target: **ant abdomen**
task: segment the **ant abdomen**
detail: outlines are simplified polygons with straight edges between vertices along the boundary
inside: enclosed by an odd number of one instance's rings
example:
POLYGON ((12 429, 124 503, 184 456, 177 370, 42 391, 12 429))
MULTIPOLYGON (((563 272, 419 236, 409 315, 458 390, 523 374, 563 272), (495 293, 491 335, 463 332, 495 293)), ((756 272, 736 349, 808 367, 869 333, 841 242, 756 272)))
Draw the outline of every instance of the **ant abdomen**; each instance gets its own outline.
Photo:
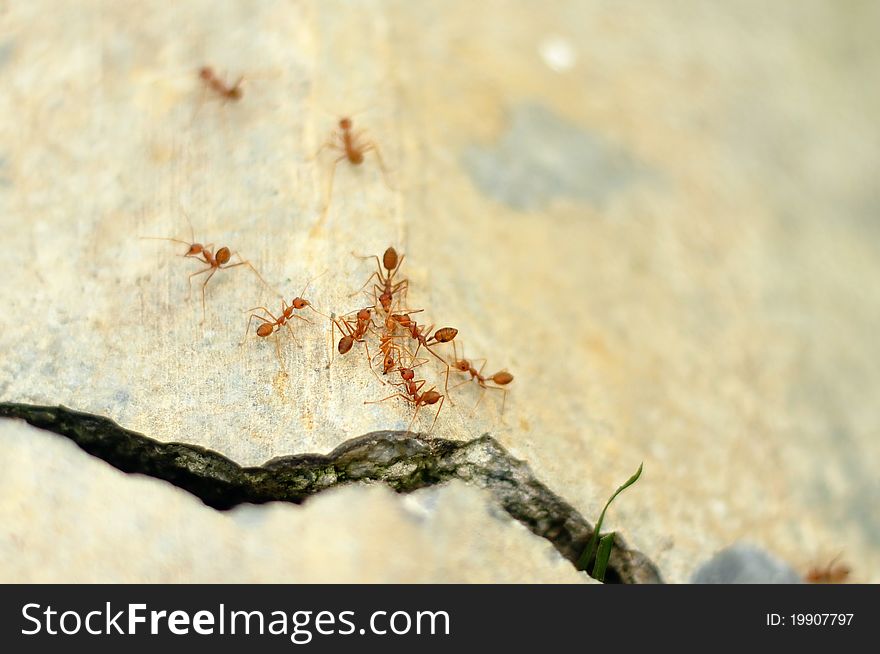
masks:
POLYGON ((224 246, 220 248, 217 252, 215 256, 216 261, 218 266, 226 264, 231 258, 231 252, 229 248, 224 246))
POLYGON ((353 345, 354 341, 353 337, 349 335, 344 335, 340 340, 338 344, 338 352, 343 355, 350 351, 353 345))
POLYGON ((398 263, 398 255, 396 251, 392 246, 386 249, 383 255, 383 265, 388 272, 393 271, 397 267, 398 263))
POLYGON ((451 341, 455 338, 459 331, 455 328, 450 327, 446 327, 437 330, 434 334, 433 339, 440 343, 446 343, 451 341))

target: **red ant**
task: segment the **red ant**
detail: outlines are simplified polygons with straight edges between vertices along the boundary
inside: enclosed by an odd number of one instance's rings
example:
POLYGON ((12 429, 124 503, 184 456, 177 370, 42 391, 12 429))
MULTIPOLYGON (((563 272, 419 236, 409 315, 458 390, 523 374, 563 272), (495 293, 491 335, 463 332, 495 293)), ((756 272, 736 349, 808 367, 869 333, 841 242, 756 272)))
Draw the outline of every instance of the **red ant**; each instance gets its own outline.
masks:
POLYGON ((239 77, 233 86, 227 86, 225 82, 218 77, 212 68, 207 65, 199 69, 199 76, 206 86, 223 98, 224 102, 231 101, 237 101, 241 99, 243 95, 242 84, 244 80, 243 76, 239 77))
POLYGON ((415 412, 406 430, 409 431, 415 421, 421 407, 440 403, 428 433, 432 432, 446 397, 441 394, 433 387, 427 391, 419 392, 426 382, 425 380, 414 381, 414 374, 413 366, 409 368, 402 367, 399 369, 402 380, 401 384, 405 387, 405 394, 399 391, 387 397, 377 401, 364 401, 365 404, 379 403, 395 397, 400 397, 416 406, 415 412))
POLYGON ((253 319, 261 320, 262 322, 256 329, 257 336, 264 338, 280 330, 282 326, 287 326, 294 341, 299 344, 293 331, 288 323, 291 319, 296 318, 308 322, 312 322, 307 319, 293 313, 296 310, 307 308, 320 315, 325 315, 315 309, 310 302, 302 297, 312 282, 317 278, 309 280, 299 295, 293 299, 289 306, 282 297, 281 303, 282 309, 280 315, 276 317, 264 305, 246 310, 250 312, 261 310, 272 319, 270 320, 255 313, 250 314, 246 327, 245 336, 248 332, 253 319))
MULTIPOLYGON (((234 253, 241 261, 234 263, 229 263, 233 254, 229 248, 225 246, 220 248, 214 253, 213 244, 205 245, 195 242, 187 242, 179 239, 163 237, 140 237, 145 239, 158 240, 165 240, 180 243, 188 246, 188 251, 180 256, 189 257, 194 257, 208 266, 189 275, 190 293, 191 295, 191 283, 194 276, 209 273, 202 285, 202 304, 203 314, 202 323, 204 323, 206 315, 206 286, 217 270, 246 265, 254 272, 264 285, 269 286, 250 262, 242 258, 240 254, 234 253)), ((190 222, 191 238, 193 238, 192 227, 190 222)))
POLYGON ((364 130, 353 132, 353 123, 351 117, 343 117, 338 122, 339 131, 333 130, 324 144, 320 147, 315 156, 326 148, 342 153, 334 160, 331 170, 324 210, 320 219, 313 229, 313 233, 322 226, 328 212, 331 199, 336 169, 339 162, 346 160, 352 165, 357 166, 363 163, 365 154, 371 151, 375 153, 381 169, 386 185, 388 185, 386 168, 378 147, 373 140, 363 140, 364 130))
POLYGON ((377 270, 371 274, 361 289, 367 286, 374 277, 378 280, 378 284, 373 285, 374 290, 379 292, 377 299, 386 314, 391 313, 394 294, 401 291, 405 293, 408 289, 409 279, 403 279, 394 285, 393 280, 403 262, 405 255, 399 255, 393 247, 388 247, 383 255, 381 266, 377 255, 365 256, 355 255, 362 259, 375 258, 377 265, 377 270), (382 271, 383 266, 386 272, 382 271))
POLYGON ((408 314, 392 314, 391 319, 398 323, 402 327, 409 332, 410 337, 419 343, 413 356, 418 354, 419 349, 423 347, 446 367, 446 383, 444 389, 448 394, 448 378, 450 367, 446 361, 432 350, 430 346, 453 341, 458 332, 457 328, 447 327, 439 329, 431 336, 425 336, 433 330, 433 325, 425 329, 419 326, 415 321, 411 320, 408 314))
POLYGON ((394 339, 403 337, 406 335, 396 335, 394 332, 397 326, 397 322, 392 319, 392 314, 387 314, 384 324, 385 328, 384 332, 379 335, 380 340, 379 353, 371 359, 370 364, 373 365, 373 360, 381 355, 382 361, 383 374, 387 374, 393 370, 396 366, 395 353, 397 353, 397 359, 399 362, 401 352, 405 351, 409 353, 404 347, 394 344, 394 339))
MULTIPOLYGON (((339 341, 336 349, 342 355, 348 353, 352 348, 355 342, 360 342, 364 344, 369 359, 369 349, 364 338, 370 325, 373 325, 371 307, 359 309, 356 313, 355 320, 343 316, 338 320, 331 314, 331 339, 335 339, 335 329, 338 327, 343 335, 339 341)), ((333 356, 331 352, 331 360, 327 367, 332 364, 333 356)))
POLYGON ((452 388, 455 388, 470 381, 475 381, 482 390, 479 399, 474 407, 475 410, 483 398, 487 389, 498 390, 503 393, 503 397, 501 413, 503 415, 508 391, 503 387, 513 381, 513 375, 505 370, 500 371, 488 376, 483 376, 482 372, 487 362, 486 359, 482 359, 482 364, 478 371, 473 367, 472 362, 464 358, 458 359, 457 351, 455 342, 453 342, 454 353, 454 359, 450 366, 459 372, 470 374, 470 378, 452 388), (496 386, 489 386, 488 382, 496 383, 496 386))
POLYGON ((808 583, 819 584, 840 584, 845 582, 848 578, 851 572, 850 567, 842 563, 835 564, 840 555, 839 553, 825 567, 815 566, 809 570, 805 578, 808 583))

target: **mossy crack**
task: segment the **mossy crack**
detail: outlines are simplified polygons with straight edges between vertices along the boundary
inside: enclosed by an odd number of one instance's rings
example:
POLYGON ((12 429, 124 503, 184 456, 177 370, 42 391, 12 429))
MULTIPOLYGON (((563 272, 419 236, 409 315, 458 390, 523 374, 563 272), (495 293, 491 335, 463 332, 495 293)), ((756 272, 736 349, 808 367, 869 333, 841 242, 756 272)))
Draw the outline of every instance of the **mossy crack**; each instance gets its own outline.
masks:
MULTIPOLYGON (((108 418, 58 407, 0 402, 0 417, 16 418, 71 439, 83 450, 127 473, 138 473, 161 479, 191 493, 212 508, 225 511, 243 503, 289 502, 298 504, 316 493, 346 483, 383 482, 400 494, 458 479, 486 490, 508 514, 537 535, 546 539, 577 568, 577 561, 592 535, 593 527, 574 508, 535 478, 526 462, 514 458, 488 434, 466 442, 427 438, 411 432, 379 431, 346 441, 327 455, 311 454, 277 457, 260 466, 244 467, 216 452, 195 445, 158 441, 123 428, 108 418)), ((616 535, 605 581, 628 583, 661 583, 657 569, 645 555, 631 549, 616 535)))

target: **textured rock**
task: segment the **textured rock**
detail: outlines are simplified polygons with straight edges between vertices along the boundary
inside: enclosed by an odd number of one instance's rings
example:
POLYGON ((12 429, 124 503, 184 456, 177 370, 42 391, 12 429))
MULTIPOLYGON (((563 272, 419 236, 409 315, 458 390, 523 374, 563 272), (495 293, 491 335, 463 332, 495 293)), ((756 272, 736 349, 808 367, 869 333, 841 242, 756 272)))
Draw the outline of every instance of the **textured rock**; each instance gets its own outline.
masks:
POLYGON ((164 482, 141 475, 127 475, 82 452, 65 439, 7 420, 0 421, 1 462, 0 488, 0 582, 283 582, 300 583, 357 581, 384 583, 435 582, 541 582, 566 583, 590 581, 554 550, 553 546, 498 510, 484 492, 458 481, 401 497, 381 485, 339 488, 324 492, 297 507, 289 504, 243 505, 224 513, 213 510, 192 496, 164 482), (393 535, 394 547, 387 546, 388 535, 393 535))
MULTIPOLYGON (((66 436, 89 453, 123 471, 148 475, 171 483, 195 495, 207 505, 223 511, 245 503, 259 504, 276 501, 300 503, 309 497, 338 486, 379 481, 401 494, 459 479, 487 491, 498 505, 538 536, 548 539, 576 568, 594 530, 571 506, 534 478, 526 463, 514 459, 489 435, 466 443, 419 437, 411 432, 376 432, 344 443, 327 455, 303 454, 276 458, 261 466, 244 468, 215 452, 183 443, 163 443, 123 429, 108 419, 60 408, 0 403, 0 417, 23 419, 33 425, 66 436)), ((617 535, 604 580, 628 583, 656 583, 661 580, 654 566, 640 553, 629 550, 617 535)))
MULTIPOLYGON (((573 0, 540 6, 532 2, 250 2, 124 3, 90 0, 65 7, 42 0, 5 6, 0 36, 0 280, 0 400, 66 406, 104 416, 163 441, 186 438, 246 466, 294 452, 327 452, 362 433, 408 429, 411 408, 398 400, 364 406, 390 393, 369 372, 359 348, 327 369, 330 346, 325 322, 296 325, 300 346, 282 341, 286 372, 280 371, 273 343, 242 338, 246 308, 279 301, 244 267, 215 274, 203 326, 197 285, 189 303, 187 277, 198 266, 180 257, 180 244, 138 240, 138 236, 190 237, 182 209, 191 216, 197 238, 242 251, 289 300, 316 274, 309 298, 326 313, 354 310, 363 300, 351 296, 371 271, 350 253, 379 253, 391 243, 405 253, 411 306, 425 308, 426 321, 457 326, 467 354, 514 373, 503 422, 493 393, 472 414, 474 387, 457 388, 436 423, 435 438, 468 441, 487 433, 583 515, 594 520, 608 495, 644 460, 644 477, 609 511, 607 525, 658 564, 665 580, 686 581, 701 560, 745 537, 801 569, 843 551, 857 581, 880 581, 880 484, 878 476, 880 269, 876 172, 880 168, 879 5, 869 2, 615 3, 573 0), (313 155, 341 113, 348 113, 376 139, 388 168, 388 186, 371 155, 358 170, 340 163, 326 223, 318 228, 332 157, 313 155), (247 75, 242 102, 224 104, 204 97, 194 71, 206 63, 228 77, 247 75), (520 193, 502 192, 497 181, 531 177, 520 193), (583 153, 559 146, 568 134, 583 153)), ((105 521, 100 502, 117 491, 83 477, 80 520, 105 521)), ((66 572, 72 562, 29 558, 33 576, 66 572)), ((377 551, 400 546, 398 534, 371 530, 377 551)), ((466 561, 468 554, 455 532, 446 541, 466 561)), ((46 529, 42 537, 71 548, 64 534, 46 529)), ((426 430, 433 416, 426 409, 413 429, 426 430)), ((68 487, 46 488, 59 502, 68 487)))
POLYGON ((802 583, 804 578, 788 564, 759 548, 745 543, 738 543, 719 552, 695 571, 690 583, 703 584, 748 584, 771 583, 783 584, 802 583))

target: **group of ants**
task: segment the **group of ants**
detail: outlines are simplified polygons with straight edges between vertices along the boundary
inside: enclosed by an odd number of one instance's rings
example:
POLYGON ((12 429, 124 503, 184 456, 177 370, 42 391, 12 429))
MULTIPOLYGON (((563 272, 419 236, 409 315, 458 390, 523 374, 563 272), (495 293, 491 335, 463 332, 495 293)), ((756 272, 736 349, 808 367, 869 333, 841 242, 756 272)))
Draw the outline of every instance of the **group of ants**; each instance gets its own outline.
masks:
MULTIPOLYGON (((485 358, 478 370, 469 359, 459 356, 455 339, 458 334, 457 328, 420 325, 412 316, 424 310, 405 308, 409 280, 400 276, 400 268, 405 258, 392 247, 387 247, 380 261, 377 255, 359 257, 363 259, 375 259, 376 269, 356 294, 363 292, 373 301, 370 305, 338 316, 334 313, 328 315, 317 309, 303 296, 313 280, 309 281, 301 293, 288 304, 281 295, 281 309, 277 315, 264 306, 250 308, 245 333, 246 338, 254 321, 258 321, 255 332, 259 338, 268 338, 286 328, 294 341, 298 342, 290 323, 295 319, 311 322, 296 312, 308 309, 331 322, 331 339, 335 341, 337 328, 341 335, 335 349, 342 356, 351 351, 356 343, 363 345, 371 371, 384 384, 395 386, 397 392, 379 400, 364 402, 370 405, 399 397, 412 405, 414 410, 407 432, 412 427, 422 407, 436 405, 437 409, 428 433, 432 432, 449 391, 449 378, 451 371, 470 375, 452 389, 469 382, 475 383, 481 390, 476 409, 488 389, 503 393, 501 415, 506 405, 507 387, 513 380, 513 375, 505 370, 484 376, 485 358), (424 390, 426 379, 416 379, 416 369, 432 360, 418 357, 423 350, 445 367, 443 394, 434 386, 424 390), (450 343, 453 347, 453 357, 448 360, 438 353, 438 346, 450 343), (368 343, 370 335, 377 339, 378 351, 371 355, 368 343), (376 372, 379 367, 385 380, 376 372)), ((196 259, 205 266, 190 274, 188 280, 206 274, 201 286, 203 322, 206 314, 206 286, 217 271, 240 266, 248 266, 267 288, 272 288, 252 264, 226 246, 214 250, 214 245, 195 242, 193 234, 191 241, 162 237, 142 237, 183 243, 188 249, 182 256, 196 259)), ((321 149, 328 148, 340 152, 333 164, 333 173, 338 163, 344 160, 355 166, 363 163, 365 153, 372 151, 376 154, 384 174, 384 166, 375 143, 363 139, 363 133, 353 131, 351 118, 339 119, 339 131, 334 131, 321 149)), ((225 101, 238 101, 243 97, 242 78, 230 87, 208 67, 202 67, 198 73, 206 88, 225 101)), ((328 199, 332 190, 333 176, 331 172, 328 199)), ((277 336, 276 353, 281 361, 277 336)), ((333 363, 333 352, 328 367, 333 363)))
MULTIPOLYGON (((438 406, 428 434, 432 432, 449 391, 449 376, 452 371, 469 375, 460 385, 473 382, 481 389, 478 405, 488 389, 502 392, 502 416, 506 402, 507 388, 514 376, 505 369, 490 375, 483 375, 486 359, 478 370, 469 359, 459 358, 455 339, 459 332, 456 328, 419 325, 411 316, 423 310, 404 309, 409 280, 400 277, 399 271, 404 259, 393 247, 387 247, 381 259, 374 255, 359 258, 376 260, 376 268, 359 291, 364 291, 373 281, 370 305, 340 316, 322 313, 303 297, 311 282, 288 304, 282 297, 280 313, 276 315, 264 306, 249 309, 245 337, 256 319, 259 323, 255 330, 258 337, 266 339, 286 327, 296 343, 296 337, 290 325, 293 318, 310 322, 296 312, 308 309, 330 321, 332 341, 337 328, 342 336, 334 349, 344 356, 358 343, 364 346, 371 372, 384 384, 388 383, 397 388, 396 392, 379 400, 364 402, 369 405, 400 397, 415 408, 407 432, 412 427, 422 406, 438 406), (431 360, 417 357, 423 349, 445 367, 444 394, 440 393, 435 385, 424 391, 426 380, 416 378, 416 368, 431 360), (436 347, 449 343, 453 344, 453 357, 448 360, 438 354, 436 347), (378 351, 371 356, 367 340, 371 334, 378 339, 378 351), (376 371, 378 366, 388 381, 383 381, 376 371)), ((385 168, 378 146, 363 137, 363 132, 355 132, 351 118, 343 117, 338 122, 338 128, 321 147, 336 151, 338 155, 332 166, 323 219, 329 206, 336 166, 343 161, 355 166, 361 165, 368 151, 375 154, 384 176, 385 168)), ((217 270, 246 265, 271 289, 252 264, 238 255, 239 261, 231 263, 233 252, 226 246, 214 251, 213 246, 161 237, 145 237, 163 239, 185 244, 189 248, 182 256, 198 259, 205 267, 190 274, 190 278, 208 273, 202 284, 202 309, 204 322, 206 300, 205 291, 208 282, 217 270)), ((242 100, 244 78, 240 77, 233 85, 228 85, 209 67, 202 67, 198 74, 206 89, 224 102, 236 102, 242 100)), ((850 575, 850 568, 835 558, 825 566, 813 566, 804 579, 810 583, 844 583, 850 575)), ((280 360, 280 349, 276 338, 276 352, 280 360)))

